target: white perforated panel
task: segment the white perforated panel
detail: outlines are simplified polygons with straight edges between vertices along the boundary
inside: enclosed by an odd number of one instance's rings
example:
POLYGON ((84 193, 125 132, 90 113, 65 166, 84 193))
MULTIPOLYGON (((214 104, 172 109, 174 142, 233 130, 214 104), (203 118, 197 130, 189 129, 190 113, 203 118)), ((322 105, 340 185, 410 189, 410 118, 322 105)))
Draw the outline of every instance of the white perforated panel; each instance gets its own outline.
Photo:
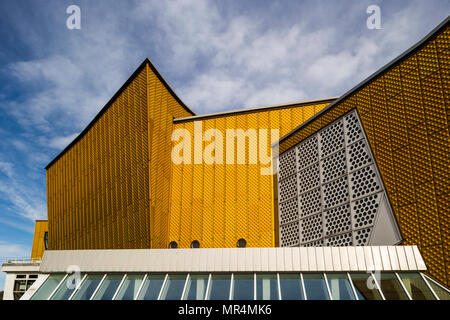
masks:
POLYGON ((341 119, 328 126, 319 133, 320 148, 320 158, 322 159, 335 152, 343 148, 344 148, 344 143, 345 139, 344 136, 343 123, 341 119))
POLYGON ((337 247, 346 246, 352 246, 353 244, 353 237, 351 232, 343 234, 342 234, 330 237, 325 239, 326 245, 327 246, 339 246, 337 247))
POLYGON ((282 202, 295 197, 297 196, 297 179, 295 175, 290 177, 289 177, 279 182, 279 201, 282 202))
POLYGON ((280 198, 279 213, 281 246, 288 246, 297 245, 304 246, 336 246, 367 245, 376 222, 381 206, 393 216, 380 178, 357 112, 353 110, 289 150, 280 156, 279 193, 280 198), (296 229, 299 237, 292 236, 296 229), (295 187, 293 182, 294 178, 296 182, 295 187))
POLYGON ((368 244, 371 231, 372 231, 372 228, 364 228, 366 229, 362 229, 355 231, 353 231, 353 237, 354 245, 359 246, 364 246, 368 244))
POLYGON ((300 171, 298 175, 298 189, 300 194, 310 190, 320 185, 320 177, 319 164, 315 164, 300 171))
POLYGON ((299 200, 298 201, 300 209, 300 218, 301 218, 312 215, 318 213, 322 211, 322 207, 321 192, 320 188, 316 188, 303 194, 299 196, 299 200))
POLYGON ((325 183, 344 175, 347 173, 347 168, 346 153, 344 149, 324 159, 320 162, 322 183, 325 183))
POLYGON ((303 243, 313 241, 322 238, 323 232, 323 227, 322 214, 316 214, 318 215, 311 216, 300 220, 301 238, 300 237, 301 243, 303 243))
POLYGON ((279 160, 279 179, 282 180, 292 175, 296 174, 297 170, 296 169, 296 154, 294 149, 291 150, 280 155, 279 160))
POLYGON ((299 225, 298 221, 292 223, 280 226, 280 246, 286 247, 287 246, 295 246, 299 244, 299 225))
POLYGON ((296 147, 298 156, 298 163, 297 170, 299 171, 319 161, 319 156, 317 151, 318 149, 318 145, 317 136, 313 136, 301 143, 296 147))
POLYGON ((298 220, 298 202, 297 198, 293 198, 280 204, 280 224, 283 225, 298 220))

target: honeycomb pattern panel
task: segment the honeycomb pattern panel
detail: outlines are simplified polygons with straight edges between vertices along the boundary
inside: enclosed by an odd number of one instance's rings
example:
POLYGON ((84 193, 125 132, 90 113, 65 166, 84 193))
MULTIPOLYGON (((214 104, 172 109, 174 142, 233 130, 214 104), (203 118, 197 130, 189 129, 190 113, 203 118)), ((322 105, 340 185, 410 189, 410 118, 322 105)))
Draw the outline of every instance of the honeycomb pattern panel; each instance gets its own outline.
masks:
POLYGON ((314 241, 315 241, 322 238, 323 234, 323 227, 322 214, 316 214, 318 215, 311 216, 300 220, 300 228, 302 231, 300 240, 302 244, 303 243, 314 241))
POLYGON ((345 176, 331 182, 323 186, 324 200, 324 209, 328 209, 336 206, 348 201, 349 197, 348 184, 347 177, 345 176))
POLYGON ((279 180, 282 180, 296 173, 296 156, 295 149, 291 149, 291 150, 279 156, 279 180))
MULTIPOLYGON (((375 226, 378 210, 385 191, 377 170, 369 144, 362 127, 358 113, 354 109, 286 152, 297 149, 297 163, 298 197, 294 197, 293 193, 288 196, 293 198, 288 202, 298 201, 299 239, 301 246, 311 245, 320 241, 324 245, 367 245, 372 231, 375 226), (336 148, 331 148, 326 139, 330 140, 336 148)), ((282 202, 288 198, 281 196, 279 212, 279 220, 281 225, 292 222, 286 216, 287 205, 282 202)), ((284 186, 278 187, 282 195, 284 186)), ((393 238, 399 235, 395 235, 388 240, 390 245, 393 238)), ((393 214, 388 204, 388 214, 393 214)))
POLYGON ((342 176, 346 174, 347 170, 346 151, 342 150, 320 161, 321 173, 322 183, 325 183, 335 179, 342 176))
POLYGON ((318 146, 318 141, 317 136, 314 136, 301 143, 297 146, 298 161, 297 170, 299 171, 319 161, 318 146))
POLYGON ((320 159, 324 158, 333 153, 343 148, 344 148, 344 141, 345 143, 343 123, 341 120, 334 123, 319 133, 319 137, 320 145, 319 149, 320 151, 320 159))
POLYGON ((324 216, 325 227, 324 229, 326 237, 333 235, 351 231, 352 228, 350 206, 348 203, 341 206, 325 211, 324 216))
POLYGON ((374 224, 382 196, 380 192, 379 194, 374 194, 364 198, 362 198, 351 203, 351 206, 353 226, 354 229, 358 229, 373 225, 374 224))
POLYGON ((289 246, 295 246, 299 244, 299 224, 298 222, 295 222, 281 226, 280 227, 280 235, 281 233, 280 241, 280 245, 284 247, 289 246))
POLYGON ((349 169, 348 167, 349 172, 352 172, 367 165, 372 164, 373 162, 372 158, 368 150, 366 142, 362 140, 359 141, 349 146, 348 150, 349 158, 349 169))
POLYGON ((351 113, 344 117, 344 126, 346 144, 349 145, 363 138, 363 131, 360 124, 358 117, 356 113, 351 113))
POLYGON ((354 245, 359 246, 365 246, 368 244, 372 228, 363 228, 365 229, 361 229, 354 231, 353 232, 353 241, 354 245))
POLYGON ((290 177, 289 177, 279 182, 279 192, 280 192, 279 196, 280 202, 282 202, 295 197, 297 196, 297 179, 295 175, 290 177))
POLYGON ((298 220, 299 216, 298 206, 298 202, 296 198, 294 198, 280 204, 280 224, 282 225, 298 220))
POLYGON ((324 242, 321 238, 320 240, 314 241, 307 243, 302 244, 303 247, 322 247, 324 244, 324 242))
POLYGON ((382 190, 381 183, 375 168, 372 164, 372 166, 365 167, 349 175, 350 185, 350 189, 351 199, 354 200, 359 198, 382 190))
POLYGON ((320 173, 319 164, 315 164, 305 169, 300 171, 298 175, 298 188, 299 194, 301 194, 314 188, 319 186, 320 184, 320 173))
POLYGON ((322 206, 321 193, 320 188, 316 188, 299 196, 299 201, 298 199, 299 207, 299 212, 300 218, 302 218, 321 212, 322 208, 322 206))
POLYGON ((325 239, 325 245, 328 246, 338 246, 336 247, 343 246, 352 246, 353 244, 353 239, 352 232, 347 232, 349 233, 340 234, 335 236, 329 237, 325 239))

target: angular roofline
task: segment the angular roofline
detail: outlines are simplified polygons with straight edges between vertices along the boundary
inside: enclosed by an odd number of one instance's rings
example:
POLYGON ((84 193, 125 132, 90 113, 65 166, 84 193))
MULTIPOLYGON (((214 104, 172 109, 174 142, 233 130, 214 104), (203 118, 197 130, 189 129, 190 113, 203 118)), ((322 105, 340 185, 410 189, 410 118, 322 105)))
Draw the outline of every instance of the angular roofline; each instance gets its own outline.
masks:
POLYGON ((194 115, 195 114, 189 107, 185 105, 183 101, 179 98, 166 81, 157 70, 148 58, 146 58, 121 87, 106 104, 97 114, 83 130, 72 142, 68 145, 52 160, 47 164, 45 168, 46 170, 53 164, 63 155, 78 141, 82 138, 97 121, 108 109, 111 105, 136 77, 145 67, 148 64, 150 68, 169 92, 174 98, 185 110, 194 115))
POLYGON ((449 16, 443 21, 423 38, 418 42, 407 50, 365 79, 344 94, 338 99, 320 111, 287 134, 280 139, 276 142, 272 144, 272 148, 278 146, 283 142, 300 130, 311 123, 324 114, 333 108, 341 102, 370 82, 401 60, 407 57, 423 46, 427 41, 444 28, 449 24, 450 20, 450 16, 449 16))
POLYGON ((265 106, 253 107, 245 108, 234 110, 220 112, 201 115, 179 118, 174 118, 173 121, 175 123, 180 123, 192 121, 201 120, 218 117, 234 115, 244 113, 248 113, 266 110, 271 109, 276 109, 287 108, 299 105, 314 104, 322 102, 332 102, 340 97, 331 97, 329 98, 317 99, 286 103, 286 104, 269 105, 265 106))

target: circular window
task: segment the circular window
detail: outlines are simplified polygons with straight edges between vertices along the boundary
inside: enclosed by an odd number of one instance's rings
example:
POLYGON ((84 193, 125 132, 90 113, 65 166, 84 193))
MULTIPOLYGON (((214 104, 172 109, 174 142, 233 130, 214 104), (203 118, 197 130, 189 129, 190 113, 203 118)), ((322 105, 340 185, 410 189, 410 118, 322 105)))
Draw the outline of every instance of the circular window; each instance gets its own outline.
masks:
POLYGON ((178 246, 176 241, 171 241, 169 244, 169 248, 177 248, 177 246, 178 246))
POLYGON ((200 248, 200 244, 199 241, 195 240, 191 242, 191 248, 200 248))
POLYGON ((242 247, 240 248, 246 247, 246 243, 247 243, 245 239, 242 238, 238 240, 237 243, 237 247, 242 247))

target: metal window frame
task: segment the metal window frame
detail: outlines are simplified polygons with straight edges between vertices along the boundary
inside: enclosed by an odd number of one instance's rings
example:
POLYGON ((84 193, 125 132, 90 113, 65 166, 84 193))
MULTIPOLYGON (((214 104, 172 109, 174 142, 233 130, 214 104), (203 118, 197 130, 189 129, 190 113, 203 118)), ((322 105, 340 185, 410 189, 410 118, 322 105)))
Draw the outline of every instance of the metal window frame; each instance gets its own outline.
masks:
POLYGON ((65 280, 67 278, 68 274, 66 273, 62 280, 59 283, 51 293, 47 299, 47 300, 51 300, 51 299, 56 292, 65 280))
POLYGON ((209 300, 210 290, 212 278, 212 273, 209 273, 208 280, 208 282, 205 294, 204 300, 209 300))
POLYGON ((354 285, 349 272, 347 272, 347 277, 350 283, 354 296, 356 301, 359 301, 359 297, 356 291, 356 289, 354 285))
MULTIPOLYGON (((428 287, 429 288, 436 299, 437 300, 439 301, 440 299, 439 297, 433 289, 428 281, 429 278, 424 275, 425 274, 420 273, 420 274, 422 278, 425 282, 428 287)), ((436 282, 430 279, 432 281, 436 284, 437 284, 436 282)))
POLYGON ((413 300, 411 296, 406 288, 406 287, 400 277, 398 273, 396 272, 394 272, 395 275, 398 281, 399 281, 402 288, 406 293, 407 296, 409 300, 413 300))
POLYGON ((304 284, 303 273, 300 273, 300 279, 303 292, 303 294, 304 300, 308 300, 306 293, 305 285, 304 284))
POLYGON ((253 296, 254 296, 253 299, 253 300, 257 300, 257 277, 256 272, 252 274, 254 275, 253 279, 253 283, 254 281, 253 286, 254 293, 253 296))
POLYGON ((179 300, 186 300, 185 297, 187 286, 190 279, 190 273, 187 273, 185 281, 182 292, 181 299, 179 300))
POLYGON ((373 270, 372 272, 371 270, 370 275, 372 278, 382 298, 382 300, 386 300, 386 299, 383 292, 382 293, 381 287, 378 282, 375 276, 374 275, 373 270))
POLYGON ((89 300, 93 300, 99 289, 103 283, 108 274, 106 272, 103 276, 103 277, 96 288, 93 293, 89 299, 89 300))
POLYGON ((280 278, 280 274, 281 273, 277 272, 277 278, 278 294, 278 300, 282 300, 281 291, 280 278))
POLYGON ((327 273, 323 272, 323 276, 325 281, 326 286, 329 296, 329 300, 333 300, 332 293, 331 295, 331 290, 328 283, 328 279, 326 274, 327 273))
POLYGON ((69 296, 68 300, 72 300, 73 297, 80 288, 84 282, 88 274, 86 273, 81 280, 76 286, 74 290, 70 296, 69 296))
POLYGON ((117 288, 111 300, 115 300, 121 288, 122 287, 125 280, 128 274, 126 273, 125 273, 122 278, 122 279, 117 288))
POLYGON ((148 277, 148 275, 146 272, 145 274, 140 285, 136 294, 133 300, 138 300, 138 298, 143 287, 145 282, 148 277))
POLYGON ((234 273, 231 273, 230 285, 229 300, 233 300, 233 296, 234 284, 234 273))
POLYGON ((164 288, 167 282, 167 281, 169 274, 167 273, 166 272, 165 277, 163 283, 160 289, 160 291, 158 295, 157 300, 161 300, 161 296, 164 288))

